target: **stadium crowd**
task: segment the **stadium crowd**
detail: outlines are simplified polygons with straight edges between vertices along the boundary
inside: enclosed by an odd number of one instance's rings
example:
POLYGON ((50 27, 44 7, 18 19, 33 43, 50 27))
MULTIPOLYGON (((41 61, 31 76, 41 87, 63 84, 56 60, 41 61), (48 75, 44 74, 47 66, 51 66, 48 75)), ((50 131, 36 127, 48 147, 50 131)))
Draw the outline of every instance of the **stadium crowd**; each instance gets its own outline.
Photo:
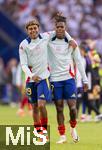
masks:
MULTIPOLYGON (((89 121, 91 118, 91 111, 93 110, 96 114, 96 116, 100 114, 100 109, 99 111, 102 101, 102 50, 101 52, 102 44, 102 10, 101 12, 102 6, 102 1, 100 0, 96 1, 96 0, 55 0, 19 0, 0 0, 0 5, 12 18, 18 25, 19 26, 23 28, 24 26, 27 21, 32 19, 36 16, 40 21, 41 25, 41 30, 42 32, 47 31, 51 31, 53 28, 53 22, 52 24, 54 14, 59 11, 63 13, 68 19, 69 20, 67 24, 69 34, 77 41, 80 46, 80 50, 83 58, 85 62, 86 73, 87 73, 89 81, 89 86, 90 88, 88 93, 83 93, 83 94, 79 92, 78 97, 78 103, 77 107, 79 110, 79 106, 81 102, 82 104, 82 113, 81 120, 84 121, 89 121), (86 108, 88 108, 88 112, 86 112, 86 108), (88 116, 85 115, 88 114, 88 116)), ((21 93, 20 89, 21 83, 19 84, 17 79, 18 77, 17 71, 18 73, 19 63, 16 59, 11 59, 5 67, 3 60, 0 57, 0 103, 6 104, 19 103, 21 100, 21 93)), ((79 84, 78 88, 80 92, 81 87, 79 84)), ((79 74, 78 78, 81 82, 80 75, 79 74)), ((20 80, 22 78, 20 77, 19 77, 20 80)), ((97 118, 94 119, 97 121, 97 118)), ((20 73, 19 76, 21 76, 20 73)))
POLYGON ((97 50, 101 52, 102 42, 101 43, 102 37, 102 10, 102 1, 100 0, 75 0, 30 0, 1 0, 1 4, 2 8, 6 10, 6 11, 14 20, 19 26, 23 27, 27 21, 32 19, 32 18, 36 16, 40 21, 41 25, 41 30, 42 32, 52 30, 53 28, 52 21, 51 17, 52 18, 55 13, 59 11, 63 13, 68 19, 68 30, 72 37, 74 37, 80 44, 80 40, 84 39, 91 38, 96 40, 97 50))

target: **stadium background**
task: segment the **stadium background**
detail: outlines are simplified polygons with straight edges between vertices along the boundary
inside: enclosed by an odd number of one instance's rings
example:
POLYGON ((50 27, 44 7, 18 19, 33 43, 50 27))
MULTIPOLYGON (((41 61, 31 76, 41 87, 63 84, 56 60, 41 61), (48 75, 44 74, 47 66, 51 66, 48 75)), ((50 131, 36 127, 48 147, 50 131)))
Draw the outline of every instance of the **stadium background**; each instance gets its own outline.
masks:
MULTIPOLYGON (((61 11, 67 18, 67 23, 68 31, 73 38, 80 44, 83 41, 88 40, 88 45, 91 49, 95 49, 100 56, 101 62, 99 66, 100 71, 102 67, 102 10, 102 0, 0 0, 0 124, 32 124, 32 119, 27 114, 25 117, 21 118, 17 116, 18 103, 20 102, 20 98, 21 96, 17 88, 16 83, 16 72, 19 61, 18 48, 19 44, 26 36, 25 30, 24 26, 27 21, 32 19, 36 16, 39 20, 41 24, 41 32, 49 31, 53 30, 53 22, 52 18, 56 12, 61 11)), ((78 129, 81 140, 78 145, 72 145, 70 136, 68 133, 68 141, 69 141, 66 145, 56 146, 55 142, 56 142, 58 138, 56 118, 56 114, 54 106, 50 104, 48 106, 49 120, 51 124, 51 143, 52 141, 51 148, 53 150, 62 149, 66 149, 66 147, 73 150, 76 149, 80 150, 84 149, 95 150, 101 150, 102 146, 101 142, 102 138, 101 132, 102 128, 102 123, 97 124, 96 122, 79 123, 78 129), (55 117, 54 119, 53 121, 53 117, 55 117)), ((69 122, 67 117, 68 111, 65 105, 65 112, 66 124, 69 122)), ((100 104, 100 110, 101 108, 101 102, 100 104)), ((100 80, 102 78, 100 75, 100 80)), ((94 116, 94 112, 92 115, 94 116)))

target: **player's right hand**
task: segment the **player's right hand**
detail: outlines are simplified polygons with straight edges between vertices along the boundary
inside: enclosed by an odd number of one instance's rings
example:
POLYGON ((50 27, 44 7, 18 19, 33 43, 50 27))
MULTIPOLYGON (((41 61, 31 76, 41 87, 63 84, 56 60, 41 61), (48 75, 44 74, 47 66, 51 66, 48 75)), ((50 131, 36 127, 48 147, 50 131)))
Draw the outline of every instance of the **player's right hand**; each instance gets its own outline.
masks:
POLYGON ((38 76, 33 76, 32 79, 34 82, 39 83, 41 80, 42 79, 38 76))
POLYGON ((88 84, 84 83, 83 86, 84 92, 87 92, 88 90, 89 89, 88 84))
POLYGON ((76 49, 77 45, 74 40, 70 40, 72 41, 69 41, 69 47, 73 47, 71 48, 76 49))

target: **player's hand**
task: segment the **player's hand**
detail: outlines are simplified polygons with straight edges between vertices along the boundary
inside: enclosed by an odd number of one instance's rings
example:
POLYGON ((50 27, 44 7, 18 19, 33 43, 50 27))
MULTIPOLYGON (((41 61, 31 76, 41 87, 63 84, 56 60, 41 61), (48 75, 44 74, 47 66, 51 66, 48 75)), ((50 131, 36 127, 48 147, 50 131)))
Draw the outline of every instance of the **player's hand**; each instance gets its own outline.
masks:
POLYGON ((75 40, 71 40, 70 42, 69 40, 69 47, 73 47, 71 48, 76 49, 77 45, 74 41, 75 40))
POLYGON ((38 76, 33 76, 32 79, 34 82, 39 83, 41 80, 42 79, 38 76))
POLYGON ((88 84, 84 83, 83 86, 83 87, 84 92, 87 92, 89 87, 88 88, 88 84))

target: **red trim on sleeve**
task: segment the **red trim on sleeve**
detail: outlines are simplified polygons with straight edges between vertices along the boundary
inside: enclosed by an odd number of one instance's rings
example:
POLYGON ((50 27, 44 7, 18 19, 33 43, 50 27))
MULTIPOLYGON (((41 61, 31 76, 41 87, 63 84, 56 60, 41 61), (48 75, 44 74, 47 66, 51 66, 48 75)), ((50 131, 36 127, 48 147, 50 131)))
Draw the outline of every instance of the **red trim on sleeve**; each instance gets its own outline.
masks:
POLYGON ((71 65, 70 66, 69 72, 71 76, 71 77, 75 78, 76 74, 76 65, 74 65, 74 72, 72 72, 71 65))

